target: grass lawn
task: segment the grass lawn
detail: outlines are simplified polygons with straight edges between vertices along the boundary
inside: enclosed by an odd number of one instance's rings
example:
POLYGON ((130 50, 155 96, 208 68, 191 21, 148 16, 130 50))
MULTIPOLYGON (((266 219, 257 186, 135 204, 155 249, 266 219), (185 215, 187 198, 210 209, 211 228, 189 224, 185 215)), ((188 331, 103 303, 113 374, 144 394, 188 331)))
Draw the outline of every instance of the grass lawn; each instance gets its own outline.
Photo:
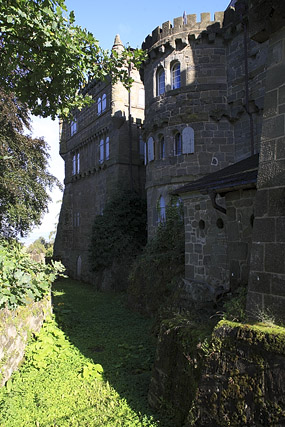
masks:
POLYGON ((0 427, 53 427, 70 426, 79 427, 154 426, 170 427, 172 422, 161 418, 156 414, 152 413, 147 403, 147 394, 155 348, 155 341, 150 333, 151 321, 125 308, 124 296, 108 293, 95 292, 93 288, 85 284, 67 279, 61 279, 54 284, 53 295, 54 317, 45 323, 38 337, 29 344, 25 362, 0 391, 0 427))

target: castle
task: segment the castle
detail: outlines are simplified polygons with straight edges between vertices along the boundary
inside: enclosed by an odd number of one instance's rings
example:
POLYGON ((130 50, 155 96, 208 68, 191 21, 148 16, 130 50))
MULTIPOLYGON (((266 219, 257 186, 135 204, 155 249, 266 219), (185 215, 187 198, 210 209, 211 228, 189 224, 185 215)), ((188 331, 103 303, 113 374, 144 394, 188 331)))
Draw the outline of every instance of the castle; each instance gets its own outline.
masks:
MULTIPOLYGON (((202 13, 200 23, 194 14, 176 18, 173 23, 165 22, 147 37, 142 46, 149 54, 140 72, 131 70, 134 83, 129 94, 121 84, 93 82, 86 88, 96 102, 89 108, 77 113, 72 122, 62 124, 60 152, 65 161, 65 189, 55 245, 55 255, 61 258, 71 276, 92 282, 92 275, 88 267, 88 244, 95 215, 102 213, 107 199, 121 187, 135 188, 147 197, 148 232, 150 239, 158 223, 166 218, 166 205, 183 203, 185 230, 185 282, 192 286, 205 283, 215 289, 222 287, 226 291, 249 283, 248 310, 253 316, 260 310, 270 309, 277 320, 285 320, 283 305, 285 293, 285 176, 284 172, 285 56, 284 5, 278 0, 251 2, 247 0, 232 1, 225 12, 217 12, 212 22, 209 13, 202 13)), ((113 46, 118 52, 124 47, 117 35, 113 46)))

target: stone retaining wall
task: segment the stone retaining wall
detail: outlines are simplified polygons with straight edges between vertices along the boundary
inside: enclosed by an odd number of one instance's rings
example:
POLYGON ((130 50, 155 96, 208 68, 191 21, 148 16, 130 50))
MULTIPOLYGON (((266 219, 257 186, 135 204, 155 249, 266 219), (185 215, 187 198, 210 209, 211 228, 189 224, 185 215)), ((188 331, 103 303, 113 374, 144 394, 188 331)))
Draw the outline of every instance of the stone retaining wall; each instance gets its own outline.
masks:
POLYGON ((26 345, 29 337, 31 334, 39 332, 44 320, 48 314, 51 314, 51 298, 49 296, 38 302, 34 302, 26 306, 22 306, 12 311, 5 309, 0 310, 0 386, 3 386, 18 367, 23 359, 26 345))

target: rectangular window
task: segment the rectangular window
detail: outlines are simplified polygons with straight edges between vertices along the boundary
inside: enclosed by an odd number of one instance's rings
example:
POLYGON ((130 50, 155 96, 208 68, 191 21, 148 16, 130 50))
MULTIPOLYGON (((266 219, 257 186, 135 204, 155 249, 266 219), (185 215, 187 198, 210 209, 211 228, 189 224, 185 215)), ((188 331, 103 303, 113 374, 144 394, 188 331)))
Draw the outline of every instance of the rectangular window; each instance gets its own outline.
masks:
POLYGON ((75 175, 76 173, 76 156, 74 153, 72 163, 72 175, 75 175))
POLYGON ((106 160, 109 160, 109 147, 110 149, 109 144, 109 137, 106 138, 105 151, 105 156, 106 160))
POLYGON ((99 151, 99 162, 101 165, 104 161, 104 141, 103 138, 100 142, 99 151))
POLYGON ((77 131, 77 121, 75 118, 72 122, 71 120, 70 128, 71 132, 71 136, 73 136, 77 131))
POLYGON ((106 94, 103 94, 102 99, 102 111, 103 113, 106 109, 106 94))
POLYGON ((77 173, 80 173, 80 153, 77 153, 77 173))

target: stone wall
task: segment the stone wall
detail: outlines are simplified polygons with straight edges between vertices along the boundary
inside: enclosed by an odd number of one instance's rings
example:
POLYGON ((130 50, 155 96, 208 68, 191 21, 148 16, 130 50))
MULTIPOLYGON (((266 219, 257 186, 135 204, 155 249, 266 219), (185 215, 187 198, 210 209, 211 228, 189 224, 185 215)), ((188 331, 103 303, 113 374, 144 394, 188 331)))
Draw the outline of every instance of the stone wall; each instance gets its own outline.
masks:
POLYGON ((210 334, 205 325, 198 324, 181 317, 164 321, 160 331, 156 355, 149 392, 149 402, 155 409, 164 408, 173 416, 173 425, 178 427, 205 426, 283 426, 285 421, 285 333, 284 328, 247 325, 225 321, 219 322, 212 335, 212 344, 210 344, 210 334))
POLYGON ((241 325, 225 321, 218 324, 213 334, 213 350, 208 354, 192 410, 185 425, 208 426, 284 426, 285 418, 285 334, 284 328, 259 326, 241 325))
MULTIPOLYGON (((191 194, 191 197, 183 199, 184 206, 185 240, 185 276, 188 281, 192 280, 205 282, 215 287, 220 285, 227 289, 229 280, 229 270, 227 256, 227 222, 226 224, 227 217, 220 212, 214 209, 209 196, 191 194)), ((219 204, 225 203, 223 199, 220 199, 219 204)))
POLYGON ((255 203, 256 189, 251 189, 247 190, 243 190, 227 193, 225 197, 226 201, 227 219, 227 255, 229 274, 230 289, 233 291, 239 286, 248 284, 252 238, 254 218, 255 203))
POLYGON ((207 283, 215 289, 234 291, 237 287, 248 283, 249 270, 254 216, 255 189, 228 191, 224 196, 217 199, 217 204, 225 208, 226 214, 214 209, 209 195, 205 195, 192 193, 183 195, 185 234, 185 277, 187 281, 207 283))
POLYGON ((3 386, 17 368, 23 359, 28 338, 34 333, 38 333, 47 315, 51 314, 51 301, 50 296, 38 302, 34 302, 27 306, 22 306, 13 311, 5 309, 0 310, 0 386, 3 386))
POLYGON ((285 299, 285 149, 285 82, 284 78, 285 68, 285 34, 284 1, 277 1, 265 2, 260 0, 252 3, 251 19, 252 29, 251 33, 255 40, 263 41, 269 39, 269 48, 266 81, 265 108, 264 112, 261 144, 260 163, 258 175, 255 217, 253 239, 250 278, 248 300, 248 312, 255 317, 263 313, 271 315, 278 322, 285 323, 285 313, 284 309, 285 299), (264 10, 265 15, 260 13, 264 10))

